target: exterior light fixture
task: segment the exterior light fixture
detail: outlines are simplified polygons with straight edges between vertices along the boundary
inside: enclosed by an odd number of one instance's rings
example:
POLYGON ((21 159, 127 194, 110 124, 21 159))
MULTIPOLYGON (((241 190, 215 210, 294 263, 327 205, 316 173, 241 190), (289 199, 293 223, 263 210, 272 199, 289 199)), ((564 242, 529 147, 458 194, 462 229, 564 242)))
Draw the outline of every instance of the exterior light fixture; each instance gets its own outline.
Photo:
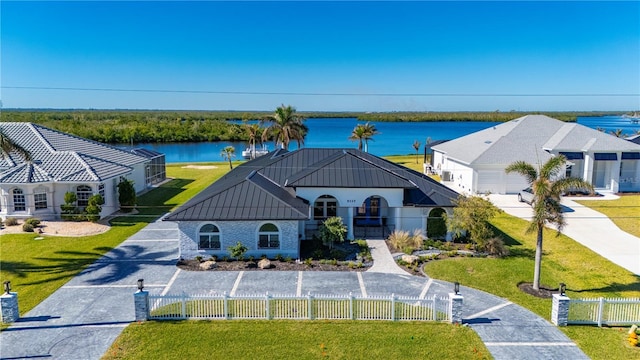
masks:
POLYGON ((561 296, 565 296, 566 295, 565 291, 566 293, 566 284, 564 283, 560 283, 559 286, 559 291, 561 296))
POLYGON ((11 283, 10 281, 6 281, 3 283, 4 287, 5 294, 10 294, 11 288, 11 283))
POLYGON ((454 282, 454 291, 455 295, 458 295, 460 290, 460 283, 458 282, 454 282))
POLYGON ((144 287, 144 279, 138 279, 137 282, 137 287, 139 291, 142 291, 144 287))

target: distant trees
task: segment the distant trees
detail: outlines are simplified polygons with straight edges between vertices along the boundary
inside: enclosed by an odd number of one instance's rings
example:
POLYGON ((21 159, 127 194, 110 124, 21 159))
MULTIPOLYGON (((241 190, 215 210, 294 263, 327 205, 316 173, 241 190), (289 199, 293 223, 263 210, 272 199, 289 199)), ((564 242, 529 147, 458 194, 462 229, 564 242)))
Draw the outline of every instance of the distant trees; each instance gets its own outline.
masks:
POLYGON ((263 131, 262 138, 263 141, 274 139, 276 147, 280 146, 287 151, 291 141, 296 141, 299 148, 304 142, 308 129, 303 123, 303 117, 297 114, 296 113, 296 109, 290 105, 286 106, 283 104, 276 109, 274 114, 265 118, 263 122, 269 124, 267 128, 263 131))
POLYGON ((255 158, 255 156, 256 140, 260 138, 261 140, 260 136, 263 130, 261 126, 258 124, 246 124, 244 125, 247 135, 248 133, 249 139, 249 147, 251 151, 251 159, 255 158))

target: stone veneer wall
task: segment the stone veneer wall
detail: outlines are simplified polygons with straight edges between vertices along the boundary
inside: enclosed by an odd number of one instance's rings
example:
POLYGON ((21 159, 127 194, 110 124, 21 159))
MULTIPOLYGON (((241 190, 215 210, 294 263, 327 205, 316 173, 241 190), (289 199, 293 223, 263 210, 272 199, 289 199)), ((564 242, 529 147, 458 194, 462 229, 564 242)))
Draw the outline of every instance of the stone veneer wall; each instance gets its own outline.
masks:
POLYGON ((246 256, 253 256, 257 258, 265 254, 270 258, 274 258, 278 253, 285 257, 289 256, 296 259, 299 255, 299 244, 298 221, 272 221, 280 230, 280 249, 257 249, 259 227, 271 221, 206 221, 180 222, 178 224, 180 234, 180 258, 187 259, 192 259, 199 255, 205 258, 215 254, 218 258, 225 256, 229 256, 228 247, 235 245, 237 241, 241 241, 248 249, 246 256), (221 240, 221 250, 204 250, 198 249, 198 231, 204 224, 214 224, 219 228, 221 240))

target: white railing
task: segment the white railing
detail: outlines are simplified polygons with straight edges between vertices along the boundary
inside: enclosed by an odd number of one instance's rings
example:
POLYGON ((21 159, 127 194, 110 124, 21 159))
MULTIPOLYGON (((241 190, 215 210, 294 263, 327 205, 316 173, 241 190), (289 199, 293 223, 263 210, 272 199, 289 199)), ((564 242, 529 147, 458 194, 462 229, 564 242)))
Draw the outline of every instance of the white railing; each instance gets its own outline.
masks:
POLYGON ((310 319, 354 320, 424 321, 450 321, 449 306, 449 299, 435 297, 427 299, 391 295, 386 297, 367 297, 324 295, 313 295, 299 296, 266 294, 262 295, 230 296, 225 293, 221 295, 149 295, 149 319, 158 320, 181 319, 291 319, 295 320, 310 319))
POLYGON ((640 298, 622 298, 610 299, 602 298, 580 299, 570 299, 569 303, 568 324, 595 324, 599 326, 606 325, 627 325, 640 323, 640 298))

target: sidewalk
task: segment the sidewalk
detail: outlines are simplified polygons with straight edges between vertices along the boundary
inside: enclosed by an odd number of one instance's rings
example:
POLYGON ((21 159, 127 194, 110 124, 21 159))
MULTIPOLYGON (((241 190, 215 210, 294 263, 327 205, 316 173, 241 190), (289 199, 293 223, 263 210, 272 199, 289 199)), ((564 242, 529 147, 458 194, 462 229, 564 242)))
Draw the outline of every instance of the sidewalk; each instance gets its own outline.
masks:
MULTIPOLYGON (((149 225, 102 258, 58 290, 9 328, 0 333, 0 358, 6 359, 46 358, 57 359, 99 359, 109 348, 125 327, 135 320, 133 298, 137 278, 144 278, 146 290, 153 294, 180 293, 213 293, 252 294, 269 292, 275 294, 319 293, 344 295, 350 293, 366 296, 389 295, 420 297, 447 296, 453 289, 452 283, 409 275, 398 269, 382 240, 373 240, 372 254, 377 265, 365 272, 321 272, 261 271, 237 272, 214 271, 198 272, 182 271, 175 266, 178 252, 178 231, 175 224, 158 222, 149 225)), ((580 349, 567 337, 548 321, 506 300, 484 292, 462 286, 461 293, 464 297, 464 321, 476 331, 495 359, 588 359, 580 349)))
MULTIPOLYGON (((611 261, 635 274, 640 276, 640 238, 636 237, 621 230, 605 215, 575 202, 570 198, 564 197, 561 204, 565 207, 564 213, 566 224, 562 233, 611 261)), ((516 195, 504 195, 492 194, 488 197, 497 206, 509 214, 530 221, 532 214, 531 205, 518 202, 516 195)), ((612 194, 604 194, 606 196, 591 198, 581 196, 580 200, 604 200, 618 198, 612 194)))

